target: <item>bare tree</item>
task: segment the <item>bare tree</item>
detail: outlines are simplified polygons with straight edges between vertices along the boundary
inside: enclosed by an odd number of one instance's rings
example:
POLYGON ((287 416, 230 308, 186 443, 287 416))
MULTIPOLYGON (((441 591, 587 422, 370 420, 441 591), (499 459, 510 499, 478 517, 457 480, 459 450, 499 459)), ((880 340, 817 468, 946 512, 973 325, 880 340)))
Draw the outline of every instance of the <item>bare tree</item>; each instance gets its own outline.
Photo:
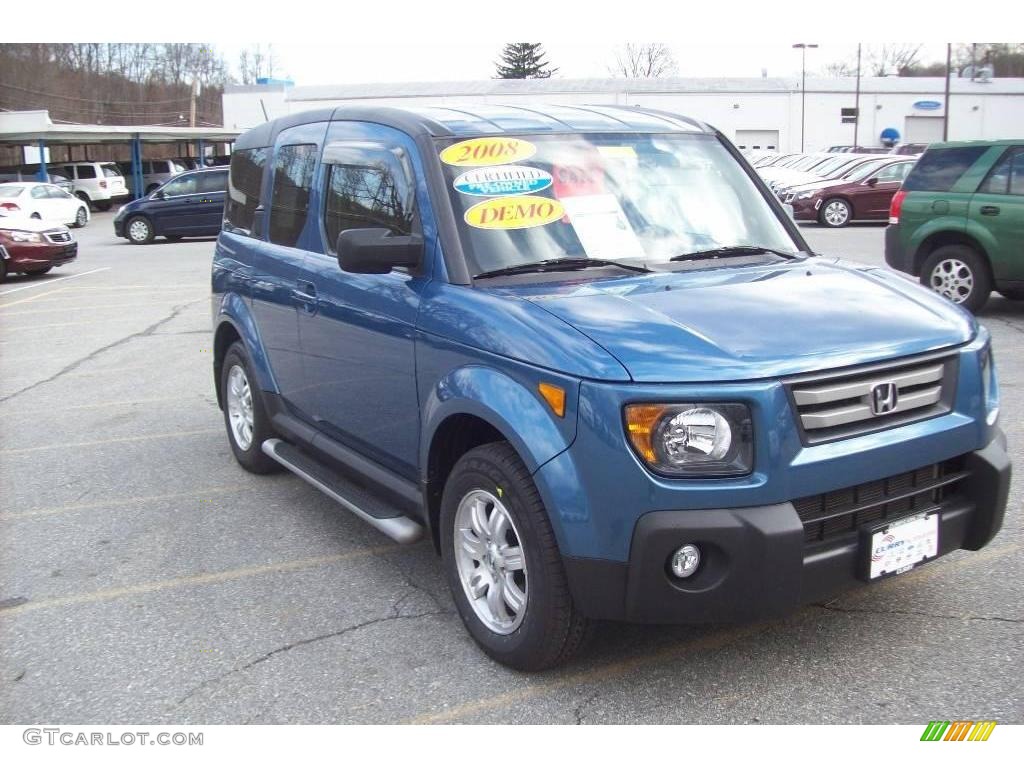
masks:
POLYGON ((258 78, 265 77, 273 78, 275 74, 275 57, 272 44, 257 44, 252 48, 243 50, 239 57, 239 73, 242 84, 255 84, 258 78))
POLYGON ((609 72, 614 76, 621 76, 631 78, 654 78, 672 76, 677 73, 677 64, 669 48, 661 43, 646 43, 640 44, 628 43, 617 52, 615 64, 609 67, 609 72))
POLYGON ((828 77, 848 77, 856 75, 856 64, 845 61, 835 61, 825 66, 825 72, 828 77))
POLYGON ((876 76, 899 75, 917 65, 919 55, 923 45, 919 43, 888 43, 877 46, 866 46, 866 73, 876 76))

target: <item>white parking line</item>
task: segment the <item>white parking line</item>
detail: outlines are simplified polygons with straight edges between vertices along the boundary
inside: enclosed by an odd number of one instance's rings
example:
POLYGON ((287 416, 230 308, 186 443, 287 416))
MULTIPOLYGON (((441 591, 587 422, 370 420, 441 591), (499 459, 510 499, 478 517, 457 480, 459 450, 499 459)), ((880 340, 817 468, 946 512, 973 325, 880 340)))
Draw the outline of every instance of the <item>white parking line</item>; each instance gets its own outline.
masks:
POLYGON ((47 281, 23 286, 0 292, 0 296, 4 296, 16 292, 32 288, 44 287, 48 287, 57 282, 83 277, 87 275, 109 270, 109 267, 95 269, 85 272, 48 280, 47 281))

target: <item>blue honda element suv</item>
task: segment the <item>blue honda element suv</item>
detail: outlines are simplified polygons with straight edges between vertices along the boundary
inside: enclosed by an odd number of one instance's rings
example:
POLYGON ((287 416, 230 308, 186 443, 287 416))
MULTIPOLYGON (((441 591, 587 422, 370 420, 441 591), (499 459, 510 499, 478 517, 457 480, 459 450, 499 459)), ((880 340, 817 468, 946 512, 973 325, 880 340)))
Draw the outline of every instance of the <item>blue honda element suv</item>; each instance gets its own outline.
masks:
POLYGON ((860 583, 895 577, 956 549, 979 550, 1001 527, 1010 475, 989 333, 969 314, 897 274, 813 254, 790 218, 729 141, 713 128, 685 117, 639 108, 577 107, 522 108, 475 105, 466 109, 349 107, 290 114, 241 135, 232 154, 223 227, 213 261, 214 374, 231 448, 244 469, 263 474, 284 466, 399 543, 427 537, 437 549, 464 625, 486 653, 512 668, 536 670, 562 663, 581 646, 595 620, 685 623, 743 621, 782 613, 860 583))

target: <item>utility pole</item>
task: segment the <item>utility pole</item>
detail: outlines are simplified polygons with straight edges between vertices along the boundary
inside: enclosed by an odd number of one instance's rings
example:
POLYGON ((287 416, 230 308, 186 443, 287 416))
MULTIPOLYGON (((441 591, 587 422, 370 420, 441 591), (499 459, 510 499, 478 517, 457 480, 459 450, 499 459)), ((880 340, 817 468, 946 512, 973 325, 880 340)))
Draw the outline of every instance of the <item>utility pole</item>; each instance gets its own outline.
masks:
POLYGON ((857 152, 858 140, 859 118, 859 101, 860 91, 861 69, 861 53, 862 45, 858 42, 857 57, 856 88, 855 93, 855 111, 853 147, 853 151, 857 152))
POLYGON ((949 129, 949 108, 950 90, 951 68, 951 43, 947 43, 947 53, 945 79, 944 100, 943 129, 943 142, 948 141, 949 129))
POLYGON ((809 48, 817 48, 818 44, 797 43, 792 46, 795 49, 801 49, 802 57, 802 66, 801 70, 802 74, 801 83, 801 141, 800 150, 803 154, 805 143, 805 109, 806 87, 806 50, 809 48))
POLYGON ((197 99, 199 92, 199 84, 197 79, 193 79, 191 88, 190 105, 190 127, 196 127, 196 117, 197 99))

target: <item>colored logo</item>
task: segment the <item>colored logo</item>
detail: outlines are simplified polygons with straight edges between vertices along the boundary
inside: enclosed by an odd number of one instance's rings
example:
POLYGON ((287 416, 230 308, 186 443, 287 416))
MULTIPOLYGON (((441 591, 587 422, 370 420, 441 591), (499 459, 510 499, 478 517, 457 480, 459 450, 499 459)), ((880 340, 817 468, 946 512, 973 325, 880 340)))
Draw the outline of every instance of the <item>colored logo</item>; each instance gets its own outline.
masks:
POLYGON ((454 166, 489 166, 506 164, 524 160, 535 154, 537 148, 531 143, 521 139, 505 137, 485 137, 466 140, 449 146, 440 153, 440 159, 446 164, 454 166))
POLYGON ((931 721, 926 728, 920 740, 925 741, 987 741, 998 722, 995 721, 931 721))
POLYGON ((538 196, 515 196, 490 199, 474 205, 465 212, 464 219, 471 226, 484 229, 512 230, 542 226, 561 219, 565 213, 562 204, 556 200, 538 196))
POLYGON ((932 111, 940 109, 942 106, 941 102, 932 100, 921 100, 916 102, 912 105, 914 109, 932 111))
POLYGON ((541 169, 517 165, 503 165, 471 170, 463 173, 454 180, 453 187, 460 193, 475 196, 513 195, 534 193, 545 189, 552 185, 552 176, 541 169))
POLYGON ((885 382, 872 387, 871 402, 872 414, 879 415, 889 413, 895 410, 898 402, 898 390, 896 384, 892 382, 885 382))

